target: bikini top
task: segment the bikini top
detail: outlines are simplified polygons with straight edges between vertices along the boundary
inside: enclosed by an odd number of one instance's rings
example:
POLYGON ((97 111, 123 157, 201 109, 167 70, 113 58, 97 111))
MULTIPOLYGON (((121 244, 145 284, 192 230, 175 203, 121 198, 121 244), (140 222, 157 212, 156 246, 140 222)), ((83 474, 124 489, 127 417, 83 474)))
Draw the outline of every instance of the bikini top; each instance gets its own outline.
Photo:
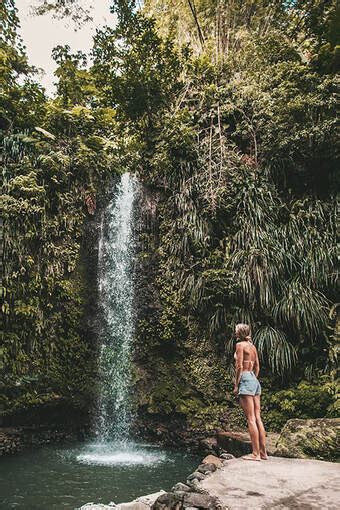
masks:
MULTIPOLYGON (((255 360, 245 360, 244 359, 243 364, 248 363, 250 363, 250 366, 249 371, 252 371, 254 367, 255 360)), ((235 362, 237 358, 237 357, 235 351, 234 356, 235 362)), ((242 368, 243 370, 243 365, 242 368)))

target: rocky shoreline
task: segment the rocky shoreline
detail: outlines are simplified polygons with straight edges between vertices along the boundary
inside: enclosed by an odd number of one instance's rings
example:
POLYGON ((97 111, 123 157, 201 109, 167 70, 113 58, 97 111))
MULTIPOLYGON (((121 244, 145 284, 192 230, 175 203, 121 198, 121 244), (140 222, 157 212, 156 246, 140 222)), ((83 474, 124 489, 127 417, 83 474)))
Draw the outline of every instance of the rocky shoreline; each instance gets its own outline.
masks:
POLYGON ((0 427, 0 456, 13 455, 22 451, 28 448, 39 447, 50 444, 66 441, 73 441, 83 439, 85 433, 81 430, 57 428, 53 428, 46 426, 18 426, 14 427, 0 427))
POLYGON ((168 491, 160 490, 159 492, 139 497, 130 502, 117 504, 112 502, 107 505, 92 503, 88 503, 82 506, 78 510, 114 510, 151 510, 181 509, 194 510, 199 509, 222 510, 223 506, 217 497, 211 495, 199 485, 201 482, 213 473, 227 464, 230 460, 235 458, 232 454, 223 451, 220 456, 210 454, 205 457, 193 473, 190 474, 185 482, 178 482, 168 491))
MULTIPOLYGON (((208 453, 193 473, 188 476, 186 482, 178 482, 168 491, 161 490, 156 493, 139 497, 130 502, 117 504, 112 502, 107 505, 92 503, 88 503, 76 510, 109 510, 113 508, 117 510, 195 510, 200 509, 223 510, 230 507, 223 505, 218 496, 220 488, 213 492, 203 486, 209 486, 209 477, 214 474, 218 479, 218 472, 230 463, 239 461, 230 451, 238 455, 242 455, 251 451, 251 444, 247 432, 223 431, 217 431, 216 437, 209 437, 199 443, 208 453)), ((254 465, 269 466, 269 476, 271 466, 279 472, 273 483, 273 499, 278 494, 282 476, 286 474, 288 484, 291 484, 294 492, 294 478, 305 475, 301 463, 305 463, 306 474, 311 469, 311 478, 316 480, 312 490, 317 492, 317 497, 321 498, 317 484, 325 467, 331 474, 336 465, 330 462, 321 462, 312 458, 338 461, 337 439, 340 428, 340 418, 328 419, 303 420, 295 419, 289 420, 282 430, 280 435, 271 433, 267 434, 267 450, 272 462, 249 462, 254 465), (296 470, 294 476, 289 476, 296 470)), ((247 496, 261 496, 255 491, 248 491, 247 496)), ((241 465, 238 469, 243 473, 245 467, 241 465)), ((259 481, 265 486, 267 480, 259 481)), ((333 499, 333 488, 329 497, 333 499)), ((263 477, 263 467, 261 472, 263 477)))

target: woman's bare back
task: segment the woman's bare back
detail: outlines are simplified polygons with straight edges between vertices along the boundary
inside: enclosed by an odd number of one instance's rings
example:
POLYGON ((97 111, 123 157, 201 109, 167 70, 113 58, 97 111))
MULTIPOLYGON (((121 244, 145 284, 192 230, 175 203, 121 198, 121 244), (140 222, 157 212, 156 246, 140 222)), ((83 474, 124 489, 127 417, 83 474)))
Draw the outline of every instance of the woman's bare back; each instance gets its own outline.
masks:
MULTIPOLYGON (((254 345, 247 341, 241 341, 240 344, 242 348, 242 357, 241 355, 242 369, 244 371, 252 371, 257 367, 258 363, 258 356, 256 348, 254 345)), ((235 352, 235 359, 237 359, 236 354, 235 352)))

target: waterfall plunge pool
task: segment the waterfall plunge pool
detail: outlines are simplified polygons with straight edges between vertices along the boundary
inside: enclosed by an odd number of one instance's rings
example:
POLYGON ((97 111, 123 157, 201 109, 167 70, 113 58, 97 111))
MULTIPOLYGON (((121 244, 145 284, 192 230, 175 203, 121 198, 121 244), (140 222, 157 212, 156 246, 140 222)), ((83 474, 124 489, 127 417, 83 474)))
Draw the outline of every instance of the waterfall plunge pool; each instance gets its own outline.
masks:
POLYGON ((0 465, 0 508, 30 510, 62 509, 73 510, 89 502, 103 503, 107 504, 112 501, 116 503, 127 502, 139 496, 159 491, 160 489, 169 490, 176 482, 184 481, 200 462, 201 457, 176 449, 167 449, 152 444, 128 442, 126 445, 112 442, 102 443, 74 443, 51 445, 32 450, 28 450, 10 457, 3 458, 0 465))

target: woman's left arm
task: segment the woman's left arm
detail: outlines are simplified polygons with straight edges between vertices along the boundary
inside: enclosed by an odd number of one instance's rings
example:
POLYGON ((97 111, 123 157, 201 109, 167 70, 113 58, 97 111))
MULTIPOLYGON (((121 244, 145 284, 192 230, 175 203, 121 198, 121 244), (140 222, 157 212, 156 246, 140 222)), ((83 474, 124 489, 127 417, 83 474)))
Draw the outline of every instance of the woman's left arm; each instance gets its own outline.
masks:
POLYGON ((237 344, 236 345, 236 369, 235 376, 234 393, 237 394, 238 392, 238 387, 243 367, 243 346, 239 343, 237 344))
POLYGON ((254 366, 254 372, 256 376, 257 377, 258 377, 260 369, 260 367, 259 358, 258 353, 256 349, 256 356, 254 366))

